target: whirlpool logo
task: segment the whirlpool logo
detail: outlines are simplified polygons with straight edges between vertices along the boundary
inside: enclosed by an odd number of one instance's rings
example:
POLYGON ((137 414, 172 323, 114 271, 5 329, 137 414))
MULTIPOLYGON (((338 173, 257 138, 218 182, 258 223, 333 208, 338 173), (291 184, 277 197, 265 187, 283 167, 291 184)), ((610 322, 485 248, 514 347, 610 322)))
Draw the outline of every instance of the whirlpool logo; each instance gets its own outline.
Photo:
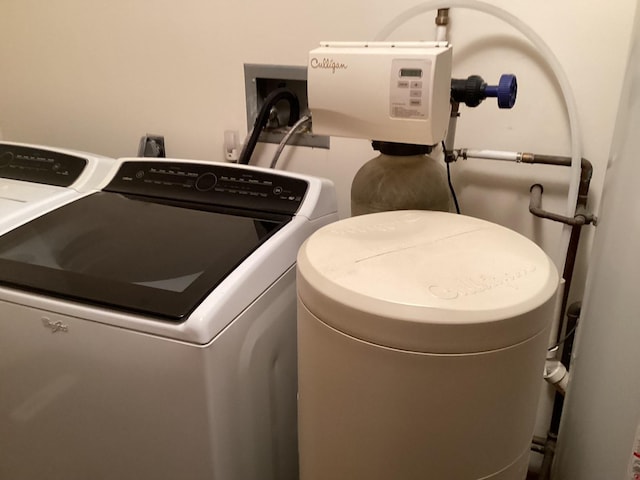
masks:
POLYGON ((323 58, 321 59, 314 57, 310 59, 310 65, 312 69, 316 69, 331 70, 334 75, 337 70, 345 70, 349 67, 347 64, 336 61, 330 58, 323 58))
POLYGON ((53 322, 48 317, 43 317, 42 322, 45 327, 51 330, 52 333, 59 333, 57 332, 68 333, 68 326, 60 321, 53 322))

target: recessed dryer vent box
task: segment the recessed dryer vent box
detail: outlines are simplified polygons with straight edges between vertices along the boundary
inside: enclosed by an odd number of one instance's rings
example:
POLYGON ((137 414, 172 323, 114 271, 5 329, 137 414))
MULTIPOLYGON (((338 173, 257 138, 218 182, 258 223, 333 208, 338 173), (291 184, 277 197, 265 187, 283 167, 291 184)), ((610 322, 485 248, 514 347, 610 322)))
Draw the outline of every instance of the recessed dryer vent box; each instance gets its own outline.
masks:
MULTIPOLYGON (((300 102, 300 116, 309 114, 307 95, 307 68, 303 66, 287 66, 252 64, 244 64, 246 100, 247 124, 250 133, 258 113, 263 104, 266 97, 274 90, 278 88, 288 88, 296 94, 300 102)), ((271 119, 259 137, 259 141, 270 143, 280 143, 289 129, 288 125, 289 110, 287 102, 280 102, 277 106, 271 119)), ((310 129, 295 135, 291 138, 290 145, 305 146, 325 148, 329 148, 329 137, 313 134, 313 124, 310 129)))

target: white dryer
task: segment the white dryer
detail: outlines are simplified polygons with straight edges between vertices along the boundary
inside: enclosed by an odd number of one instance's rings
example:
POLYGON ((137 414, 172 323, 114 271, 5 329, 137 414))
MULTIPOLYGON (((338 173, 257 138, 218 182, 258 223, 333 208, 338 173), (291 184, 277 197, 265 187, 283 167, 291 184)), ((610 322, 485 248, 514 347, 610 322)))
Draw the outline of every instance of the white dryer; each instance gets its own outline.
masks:
POLYGON ((103 190, 85 195, 0 236, 0 479, 88 479, 291 480, 297 478, 296 417, 296 327, 295 260, 299 246, 316 229, 338 218, 333 186, 326 180, 246 166, 165 159, 122 159, 115 175, 103 190))
POLYGON ((104 181, 114 164, 113 159, 89 153, 34 145, 8 142, 0 142, 0 234, 17 225, 35 217, 39 214, 68 202, 79 196, 79 192, 84 192, 97 188, 100 183, 104 181))

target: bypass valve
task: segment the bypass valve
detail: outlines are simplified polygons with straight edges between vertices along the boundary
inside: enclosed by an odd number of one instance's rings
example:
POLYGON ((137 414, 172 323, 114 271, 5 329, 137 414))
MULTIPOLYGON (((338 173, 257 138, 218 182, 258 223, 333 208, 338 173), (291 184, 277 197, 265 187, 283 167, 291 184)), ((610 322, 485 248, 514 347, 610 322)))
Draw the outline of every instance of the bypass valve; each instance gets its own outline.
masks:
POLYGON ((497 97, 498 107, 502 109, 509 109, 513 107, 515 103, 517 92, 517 80, 515 75, 511 74, 503 74, 500 78, 498 85, 487 85, 483 78, 477 75, 473 75, 465 79, 452 79, 451 84, 451 99, 453 102, 462 103, 469 107, 476 107, 487 97, 497 97))

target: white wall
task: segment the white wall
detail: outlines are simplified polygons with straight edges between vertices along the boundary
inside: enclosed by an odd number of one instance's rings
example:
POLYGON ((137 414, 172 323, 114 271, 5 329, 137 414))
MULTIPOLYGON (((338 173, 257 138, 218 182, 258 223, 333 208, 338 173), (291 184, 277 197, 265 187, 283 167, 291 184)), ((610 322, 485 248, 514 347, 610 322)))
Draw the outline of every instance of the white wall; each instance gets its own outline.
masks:
MULTIPOLYGON (((417 2, 409 0, 279 0, 272 2, 253 0, 55 0, 0 0, 0 128, 4 139, 62 146, 116 156, 135 155, 139 138, 147 132, 165 135, 169 156, 221 160, 223 133, 228 128, 246 134, 243 63, 305 65, 307 52, 322 40, 371 40, 388 21, 417 2)), ((519 34, 501 22, 477 12, 453 10, 450 38, 454 46, 454 72, 459 78, 478 73, 493 84, 502 72, 517 73, 520 87, 516 109, 500 112, 490 100, 474 110, 463 107, 458 129, 456 147, 504 149, 566 155, 570 153, 567 121, 558 87, 538 53, 519 34)), ((535 1, 491 0, 528 23, 545 40, 565 68, 577 98, 585 156, 595 164, 591 205, 598 206, 636 5, 635 0, 541 0, 535 1)), ((533 218, 527 211, 529 185, 538 182, 545 183, 545 207, 564 213, 569 170, 471 160, 452 166, 463 212, 505 224, 535 240, 556 259, 560 226, 533 218)), ((286 168, 333 178, 338 188, 341 215, 349 215, 349 183, 360 165, 374 154, 366 141, 332 139, 332 150, 301 148, 286 151, 280 162, 286 168)), ((433 15, 423 15, 396 31, 391 38, 401 40, 433 39, 433 15)), ((590 237, 586 237, 578 268, 575 298, 580 295, 590 237)), ((268 164, 272 146, 256 149, 259 164, 268 164)))
MULTIPOLYGON (((307 52, 322 39, 371 39, 390 19, 415 2, 405 1, 323 0, 262 2, 255 0, 236 1, 188 0, 177 2, 162 0, 60 0, 52 3, 33 0, 1 0, 0 5, 0 125, 4 138, 79 148, 115 156, 135 154, 139 137, 148 131, 166 136, 168 153, 172 156, 219 159, 224 129, 246 130, 242 64, 249 63, 305 65, 307 52)), ((492 82, 505 70, 519 75, 520 93, 516 110, 498 111, 491 101, 474 110, 464 109, 458 130, 458 146, 488 147, 568 154, 568 132, 558 90, 537 53, 515 31, 482 13, 455 10, 451 35, 455 50, 455 74, 461 77, 477 72, 492 82)), ((585 154, 599 167, 607 154, 635 4, 634 0, 616 0, 617 10, 607 1, 519 2, 493 1, 529 23, 547 42, 568 71, 580 108, 585 154)), ((474 161, 458 180, 465 212, 517 225, 533 236, 531 220, 514 200, 526 195, 528 185, 512 185, 512 174, 501 173, 504 166, 474 161)), ((334 141, 331 152, 303 149, 295 155, 296 168, 316 171, 330 177, 342 178, 371 154, 364 142, 334 141)), ((394 34, 395 39, 432 39, 432 16, 423 15, 394 34)), ((540 167, 513 169, 515 177, 539 177, 540 167)), ((550 181, 561 194, 565 181, 555 168, 550 181)), ((595 190, 599 190, 603 168, 596 168, 595 190)))
POLYGON ((587 284, 587 292, 573 353, 573 360, 556 453, 553 478, 559 480, 638 479, 640 462, 640 378, 638 371, 640 352, 638 348, 640 300, 637 287, 640 282, 640 273, 636 242, 630 240, 640 237, 640 204, 637 200, 637 180, 640 175, 640 164, 637 160, 637 152, 640 147, 640 95, 640 16, 636 15, 634 30, 634 47, 631 52, 606 175, 601 212, 602 218, 596 233, 587 284))

